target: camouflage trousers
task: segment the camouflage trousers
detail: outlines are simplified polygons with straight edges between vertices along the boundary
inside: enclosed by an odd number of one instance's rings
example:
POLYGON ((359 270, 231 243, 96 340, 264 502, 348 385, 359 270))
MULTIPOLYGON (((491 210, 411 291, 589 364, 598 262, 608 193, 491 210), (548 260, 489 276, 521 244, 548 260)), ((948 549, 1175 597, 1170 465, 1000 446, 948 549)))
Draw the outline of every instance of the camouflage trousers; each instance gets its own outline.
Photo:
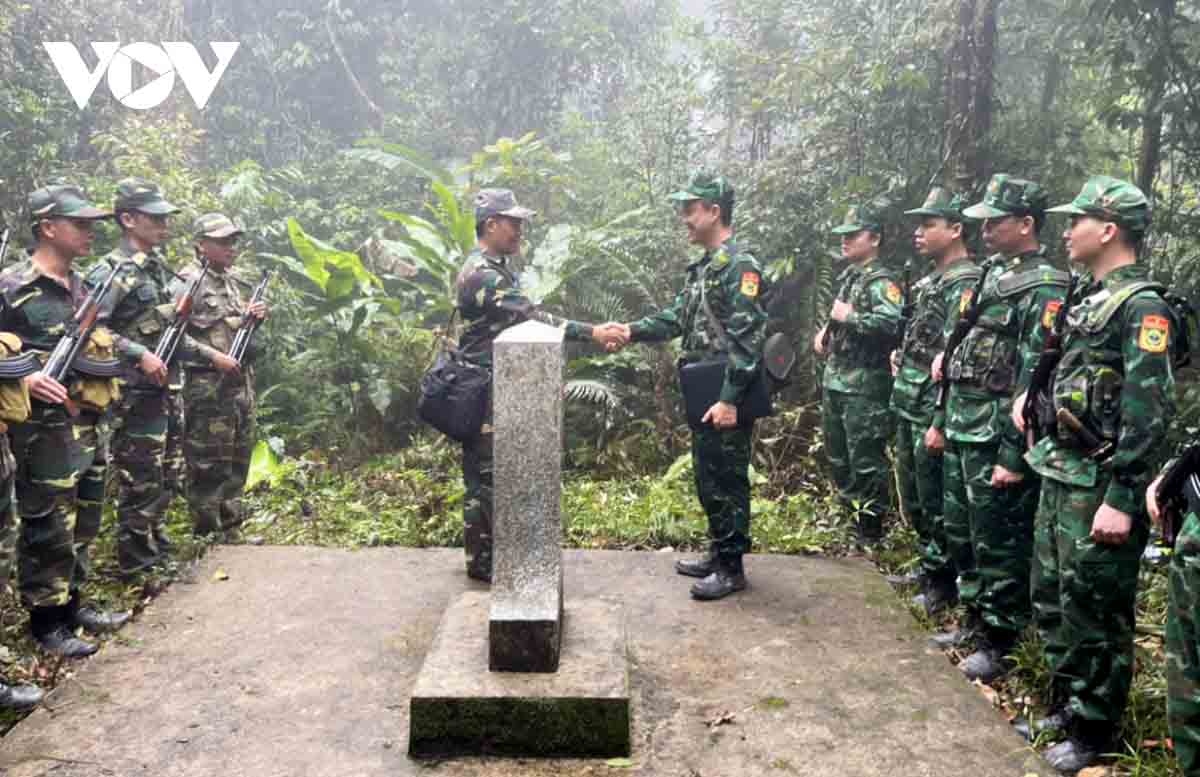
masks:
POLYGON ((724 430, 706 428, 692 432, 692 457, 695 482, 698 498, 707 516, 711 549, 724 559, 738 560, 751 549, 750 525, 751 515, 751 495, 749 472, 753 431, 752 427, 724 430))
POLYGON ((1073 711, 1083 720, 1117 725, 1123 715, 1133 675, 1135 608, 1140 558, 1148 540, 1149 520, 1143 509, 1133 516, 1133 531, 1122 545, 1101 545, 1090 538, 1095 513, 1102 504, 1110 476, 1102 471, 1095 486, 1085 489, 1044 478, 1036 520, 1036 549, 1032 578, 1034 616, 1052 674, 1055 700, 1068 701, 1073 711))
POLYGON ((930 454, 924 444, 924 436, 930 425, 929 421, 916 422, 897 416, 896 453, 896 475, 902 510, 918 537, 921 571, 931 580, 953 582, 955 572, 947 553, 943 512, 943 456, 930 454))
POLYGON ((11 581, 15 564, 20 525, 15 496, 16 464, 7 432, 3 430, 0 434, 0 591, 6 590, 11 581))
POLYGON ((478 576, 490 576, 492 569, 493 531, 493 495, 494 479, 493 436, 489 420, 480 436, 463 443, 463 455, 462 466, 465 491, 463 505, 464 543, 467 571, 478 576))
POLYGON ((228 378, 213 370, 190 371, 184 395, 189 433, 185 443, 188 478, 187 494, 195 534, 202 535, 236 530, 244 520, 242 497, 255 438, 254 396, 249 377, 228 378))
POLYGON ((164 487, 168 492, 168 506, 175 495, 186 496, 187 470, 185 451, 185 399, 182 387, 173 386, 167 395, 167 408, 168 420, 166 440, 164 450, 163 465, 164 487))
POLYGON ((117 555, 121 571, 126 574, 145 569, 165 558, 167 549, 162 531, 166 511, 172 496, 165 483, 164 462, 169 423, 169 392, 153 389, 135 389, 127 392, 117 412, 121 422, 113 437, 111 445, 111 463, 117 476, 117 555))
POLYGON ((857 513, 859 529, 864 538, 877 539, 882 536, 883 519, 890 507, 889 481, 891 474, 886 452, 894 421, 887 397, 880 398, 825 390, 822 406, 822 420, 825 451, 831 467, 831 473, 842 503, 857 513))
POLYGON ((27 609, 65 606, 90 573, 89 548, 100 530, 105 478, 105 466, 99 448, 97 415, 85 411, 72 419, 61 406, 49 406, 34 401, 30 420, 13 428, 13 449, 18 462, 16 492, 20 516, 20 537, 18 545, 18 575, 20 596, 27 609))
POLYGON ((1169 727, 1180 769, 1186 777, 1200 777, 1200 516, 1193 512, 1188 514, 1179 530, 1169 572, 1169 606, 1166 627, 1168 714, 1169 727))
POLYGON ((981 618, 987 630, 987 639, 997 647, 1006 647, 1016 640, 1031 619, 1030 572, 1033 547, 1033 525, 1040 480, 1029 473, 1020 485, 1000 489, 991 487, 993 469, 998 459, 998 443, 967 443, 947 440, 943 458, 944 524, 948 555, 958 573, 960 600, 973 616, 981 618))

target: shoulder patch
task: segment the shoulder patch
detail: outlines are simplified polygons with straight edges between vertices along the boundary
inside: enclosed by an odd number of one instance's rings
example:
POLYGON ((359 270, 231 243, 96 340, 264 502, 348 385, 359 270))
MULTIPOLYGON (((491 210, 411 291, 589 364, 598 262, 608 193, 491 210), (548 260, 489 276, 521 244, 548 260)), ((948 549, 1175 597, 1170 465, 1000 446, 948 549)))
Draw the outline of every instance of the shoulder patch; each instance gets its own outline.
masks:
POLYGON ((903 293, 899 286, 894 282, 889 281, 886 288, 885 293, 888 300, 894 304, 901 304, 903 300, 903 293))
POLYGON ((759 295, 760 281, 760 277, 757 272, 747 271, 742 273, 741 278, 740 291, 745 297, 755 298, 759 295))
POLYGON ((1170 323, 1167 317, 1155 314, 1149 314, 1142 318, 1138 342, 1139 348, 1150 353, 1164 353, 1168 347, 1170 323))
POLYGON ((1064 302, 1057 300, 1050 300, 1045 306, 1042 318, 1042 326, 1046 329, 1052 329, 1064 302))

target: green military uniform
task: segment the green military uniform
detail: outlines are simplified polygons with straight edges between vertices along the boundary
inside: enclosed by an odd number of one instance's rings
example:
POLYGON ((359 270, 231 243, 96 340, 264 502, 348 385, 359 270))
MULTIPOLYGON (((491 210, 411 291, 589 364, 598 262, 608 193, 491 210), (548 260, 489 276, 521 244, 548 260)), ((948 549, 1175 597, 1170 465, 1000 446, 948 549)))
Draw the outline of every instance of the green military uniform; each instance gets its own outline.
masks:
MULTIPOLYGON (((69 642, 80 607, 80 590, 89 573, 89 548, 100 529, 106 465, 99 454, 98 425, 104 409, 80 400, 81 381, 73 380, 67 386, 77 403, 77 414, 72 416, 64 406, 33 399, 28 419, 11 427, 11 438, 17 466, 16 495, 20 513, 20 538, 18 546, 18 582, 21 601, 30 612, 31 628, 39 641, 69 642)), ((42 271, 29 259, 8 268, 0 277, 0 329, 13 333, 44 361, 65 334, 72 330, 75 310, 86 296, 82 277, 71 269, 65 285, 42 271)), ((30 208, 35 221, 59 217, 94 220, 111 216, 88 203, 81 190, 70 185, 42 188, 30 195, 30 208)), ((100 328, 92 341, 111 343, 111 336, 100 328)), ((83 655, 94 651, 94 646, 78 642, 83 647, 70 655, 83 655)))
MULTIPOLYGON (((461 354, 472 363, 491 368, 494 339, 504 330, 528 320, 536 320, 551 326, 563 328, 567 339, 584 340, 591 338, 592 326, 559 318, 539 309, 521 290, 519 280, 507 257, 487 254, 482 248, 476 248, 466 258, 456 282, 457 307, 465 325, 459 343, 461 354)), ((492 568, 493 494, 493 438, 489 412, 488 417, 478 437, 463 443, 464 519, 464 542, 468 574, 477 578, 490 580, 492 568)), ((474 202, 477 224, 494 215, 527 220, 536 213, 518 205, 512 192, 504 189, 485 189, 478 193, 474 202)))
POLYGON ((1180 769, 1186 777, 1200 777, 1200 511, 1193 502, 1177 525, 1176 538, 1169 571, 1169 606, 1166 625, 1167 678, 1168 695, 1167 706, 1169 727, 1180 769))
MULTIPOLYGON (((899 341, 903 296, 893 271, 874 260, 864 264, 850 264, 838 277, 837 299, 853 306, 854 312, 846 322, 828 322, 827 362, 823 373, 822 423, 825 449, 840 498, 846 506, 857 510, 859 540, 872 543, 882 537, 883 518, 890 508, 890 470, 886 450, 894 426, 889 406, 892 387, 890 356, 899 341)), ((835 234, 850 234, 863 230, 882 231, 879 217, 868 206, 851 207, 843 224, 833 230, 835 234)))
MULTIPOLYGON (((186 364, 187 378, 183 393, 188 433, 185 445, 187 465, 187 496, 196 535, 223 534, 230 538, 235 536, 244 519, 242 496, 255 437, 253 368, 244 364, 240 377, 228 376, 217 371, 207 359, 186 364)), ((228 353, 238 330, 241 326, 248 303, 243 284, 231 271, 210 267, 195 296, 187 331, 196 342, 222 353, 228 353)), ((232 237, 243 233, 228 217, 217 212, 199 217, 194 227, 195 239, 232 237)), ((186 267, 171 287, 177 302, 201 271, 200 262, 193 262, 186 267)))
MULTIPOLYGON (((165 513, 173 494, 166 469, 168 439, 174 417, 176 439, 182 435, 178 395, 158 385, 132 366, 125 377, 126 388, 111 444, 112 463, 117 472, 118 562, 123 573, 137 572, 166 559, 168 548, 163 529, 165 513)), ((147 351, 153 352, 174 315, 169 286, 173 274, 160 256, 138 251, 126 240, 91 268, 85 282, 94 289, 119 262, 122 266, 104 302, 101 320, 126 341, 129 354, 135 362, 147 351)), ((163 198, 156 184, 129 178, 118 185, 116 209, 165 216, 180 210, 163 198)), ((210 353, 186 335, 180 345, 179 355, 185 358, 210 353)), ((169 365, 168 386, 183 384, 178 361, 169 365)))
MULTIPOLYGON (((760 371, 767 316, 762 300, 762 269, 755 257, 730 240, 688 267, 685 284, 671 306, 630 324, 632 342, 659 342, 681 337, 681 365, 725 356, 728 360, 719 400, 738 406, 760 371), (703 310, 702 294, 725 333, 724 339, 703 310)), ((749 474, 753 421, 726 430, 708 425, 692 432, 692 456, 697 494, 707 518, 711 553, 727 571, 742 576, 742 556, 751 550, 751 496, 749 474)), ((686 189, 671 196, 677 203, 700 199, 715 203, 732 196, 732 187, 722 178, 699 172, 686 189)))
MULTIPOLYGON (((943 429, 947 440, 944 456, 944 520, 949 551, 959 575, 959 593, 971 619, 982 624, 981 645, 1002 656, 1012 646, 1030 619, 1029 581, 1033 539, 1033 518, 1040 483, 1023 464, 1024 440, 1010 420, 1012 401, 1027 386, 1056 312, 1061 306, 1069 276, 1048 264, 1043 248, 1017 257, 993 256, 985 265, 978 321, 942 367, 949 388, 945 410, 935 415, 935 425, 943 429), (1021 483, 998 489, 990 484, 996 464, 1025 476, 1021 483)), ((1045 207, 1045 191, 1037 184, 997 174, 990 183, 984 201, 963 212, 970 218, 997 218, 1012 215, 1041 215, 1045 207)), ((964 297, 963 308, 973 303, 970 297, 964 297)), ((956 322, 947 321, 947 336, 956 322)))
MULTIPOLYGON (((1069 410, 1094 436, 1115 446, 1102 465, 1078 433, 1057 422, 1025 457, 1044 480, 1037 515, 1037 542, 1033 597, 1036 620, 1052 673, 1056 699, 1068 699, 1079 736, 1103 749, 1122 717, 1132 679, 1136 589, 1140 559, 1150 532, 1143 496, 1159 462, 1174 409, 1171 346, 1176 323, 1159 287, 1149 281, 1148 268, 1133 263, 1110 271, 1101 281, 1089 279, 1074 294, 1050 394, 1054 413, 1039 412, 1039 419, 1069 410), (1126 541, 1117 545, 1097 543, 1090 536, 1096 511, 1105 504, 1133 517, 1132 531, 1126 541)), ((1096 216, 1142 233, 1149 222, 1148 202, 1137 187, 1105 177, 1092 178, 1074 202, 1051 211, 1096 216)))
MULTIPOLYGON (((914 286, 911 318, 904 333, 899 356, 899 367, 892 390, 891 408, 897 417, 896 454, 897 482, 903 508, 918 536, 922 575, 932 590, 952 590, 957 572, 948 554, 943 517, 943 483, 942 456, 932 454, 925 446, 924 435, 934 421, 939 393, 931 375, 932 362, 945 347, 946 331, 957 320, 964 294, 969 294, 982 272, 971 257, 965 257, 929 274, 914 286)), ((961 223, 963 199, 938 186, 933 190, 922 207, 907 211, 908 215, 937 217, 961 223)))

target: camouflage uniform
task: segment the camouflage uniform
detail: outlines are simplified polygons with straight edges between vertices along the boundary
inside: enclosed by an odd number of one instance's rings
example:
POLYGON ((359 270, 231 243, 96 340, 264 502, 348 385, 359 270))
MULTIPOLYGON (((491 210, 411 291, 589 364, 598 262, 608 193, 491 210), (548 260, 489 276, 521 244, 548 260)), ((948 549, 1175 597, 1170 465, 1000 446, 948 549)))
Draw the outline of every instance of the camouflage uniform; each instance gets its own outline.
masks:
MULTIPOLYGON (((510 266, 508 257, 488 255, 479 247, 467 256, 456 282, 457 305, 465 325, 458 344, 465 359, 480 366, 491 367, 493 341, 506 329, 528 320, 535 320, 564 330, 567 340, 585 340, 591 338, 592 326, 559 318, 541 310, 523 294, 516 274, 510 266)), ((474 577, 490 579, 492 568, 493 492, 493 439, 490 412, 478 437, 463 443, 463 478, 465 490, 463 511, 465 552, 468 573, 474 577)), ((475 210, 477 223, 496 215, 527 219, 535 213, 518 205, 511 191, 499 189, 484 189, 475 198, 475 210)))
POLYGON ((1181 770, 1186 777, 1200 777, 1200 513, 1189 509, 1178 529, 1169 572, 1169 606, 1166 624, 1167 674, 1168 698, 1167 702, 1168 720, 1175 753, 1181 770))
MULTIPOLYGON (((255 438, 253 368, 244 364, 240 377, 225 376, 204 359, 201 363, 186 363, 187 379, 184 393, 189 433, 185 442, 188 476, 187 495, 196 535, 236 532, 244 521, 242 495, 255 438)), ((248 298, 232 270, 220 270, 211 265, 195 297, 187 332, 198 342, 222 353, 228 353, 246 312, 248 298)), ((196 222, 196 237, 228 237, 242 233, 228 218, 220 214, 206 214, 196 222)), ((191 282, 202 270, 198 261, 186 266, 172 286, 176 302, 185 294, 191 282)))
MULTIPOLYGON (((1027 387, 1055 313, 1061 306, 1069 276, 1048 264, 1043 249, 1014 257, 995 256, 987 261, 978 321, 942 368, 949 386, 945 410, 935 414, 934 424, 945 431, 944 476, 944 519, 949 552, 959 574, 959 593, 971 619, 983 621, 982 645, 1006 653, 1030 620, 1029 584, 1033 539, 1033 520, 1039 488, 1038 480, 1023 463, 1024 439, 1008 418, 1014 397, 1027 387), (1021 482, 1001 489, 990 485, 996 464, 1025 476, 1021 482)), ((1005 215, 1031 215, 1045 211, 1045 192, 1037 184, 998 174, 989 185, 984 202, 964 211, 971 218, 994 218, 1005 215)), ((946 336, 954 329, 955 320, 947 321, 946 336)), ((964 309, 972 302, 969 295, 961 300, 964 309)))
MULTIPOLYGON (((947 551, 942 507, 944 486, 941 455, 931 454, 925 446, 924 435, 932 424, 937 407, 938 390, 931 377, 932 360, 944 349, 947 325, 957 320, 964 293, 970 293, 981 272, 971 257, 964 257, 928 275, 913 287, 913 312, 900 349, 900 364, 893 388, 891 406, 897 417, 896 462, 898 488, 902 505, 918 537, 921 555, 921 570, 928 583, 944 587, 952 586, 956 573, 947 551)), ((960 197, 952 197, 943 189, 935 189, 923 207, 905 212, 910 215, 946 218, 958 222, 962 221, 960 197)))
MULTIPOLYGON (((1144 502, 1145 490, 1155 471, 1174 410, 1171 353, 1173 314, 1143 265, 1129 264, 1109 272, 1102 280, 1081 284, 1073 298, 1050 394, 1054 411, 1069 410, 1099 439, 1113 444, 1113 454, 1100 465, 1077 434, 1060 422, 1025 457, 1044 480, 1037 515, 1037 553, 1033 574, 1035 618, 1053 676, 1055 699, 1068 699, 1078 732, 1104 746, 1122 717, 1132 679, 1136 592, 1140 559, 1150 532, 1144 502), (1096 543, 1090 536, 1096 511, 1104 503, 1133 517, 1132 532, 1123 544, 1096 543)), ((1142 221, 1129 215, 1112 217, 1148 224, 1146 200, 1136 187, 1104 177, 1092 179, 1072 204, 1052 210, 1072 214, 1104 214, 1098 205, 1108 195, 1141 204, 1142 221)))
MULTIPOLYGON (((828 322, 827 362, 823 374, 822 423, 825 449, 840 498, 846 506, 857 510, 859 539, 870 543, 882 537, 884 516, 890 508, 890 467, 885 452, 894 427, 889 405, 892 387, 890 354, 899 342, 903 295, 892 270, 875 261, 850 265, 839 275, 837 299, 853 306, 854 312, 846 322, 828 322)), ((845 222, 833 231, 837 234, 849 234, 867 229, 882 230, 877 216, 866 206, 857 206, 849 210, 845 222)))
MULTIPOLYGON (((173 406, 181 400, 142 374, 136 367, 130 367, 124 379, 127 385, 117 416, 119 424, 112 438, 110 455, 117 474, 118 560, 123 573, 137 572, 165 559, 168 549, 163 529, 165 513, 173 495, 165 468, 171 419, 175 417, 179 436, 183 433, 179 410, 173 406)), ((153 352, 174 314, 168 287, 173 274, 159 255, 139 252, 124 238, 119 246, 90 269, 86 281, 90 288, 100 284, 117 262, 124 263, 105 300, 100 320, 129 341, 133 359, 139 359, 147 351, 153 352)), ((164 215, 179 211, 163 199, 156 185, 134 179, 119 183, 116 209, 164 215)), ((186 335, 181 342, 178 355, 184 359, 211 353, 186 335)), ((169 366, 168 386, 183 384, 178 360, 169 366)))
MULTIPOLYGON (((719 400, 737 406, 759 374, 767 317, 762 301, 762 270, 757 260, 730 240, 688 267, 686 282, 671 306, 630 324, 633 342, 659 342, 681 337, 681 365, 724 356, 728 361, 719 400), (701 303, 701 283, 709 306, 725 330, 727 346, 722 344, 716 328, 711 325, 701 303)), ((692 456, 697 494, 707 516, 711 552, 727 570, 742 574, 742 555, 750 551, 751 496, 749 473, 753 427, 753 421, 728 430, 707 426, 692 433, 692 456)), ((700 198, 718 201, 708 190, 724 191, 728 186, 724 179, 701 173, 693 178, 688 190, 672 196, 677 201, 700 198)))

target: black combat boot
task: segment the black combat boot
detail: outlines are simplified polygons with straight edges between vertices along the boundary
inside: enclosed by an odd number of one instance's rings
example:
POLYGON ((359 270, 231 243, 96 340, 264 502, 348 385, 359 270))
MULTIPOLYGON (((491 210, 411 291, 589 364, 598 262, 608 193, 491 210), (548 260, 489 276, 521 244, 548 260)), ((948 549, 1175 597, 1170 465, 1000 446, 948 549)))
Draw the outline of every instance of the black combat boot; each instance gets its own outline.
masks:
POLYGON ((33 608, 30 613, 31 632, 41 649, 50 654, 70 658, 79 658, 93 655, 98 649, 98 645, 75 637, 70 620, 70 613, 66 606, 33 608))
POLYGON ((986 684, 995 681, 1012 669, 1014 663, 1007 657, 1014 644, 1012 638, 1006 636, 1001 637, 984 633, 975 652, 966 658, 959 667, 969 681, 978 680, 986 684))
POLYGON ((685 559, 676 561, 675 569, 678 574, 703 579, 717 571, 719 564, 718 555, 715 548, 710 547, 703 557, 695 559, 685 559))
POLYGON ((888 583, 895 587, 917 586, 920 590, 924 591, 929 581, 928 577, 924 572, 916 570, 910 570, 904 573, 893 575, 889 575, 885 578, 888 583))
POLYGON ((130 618, 130 613, 115 613, 88 606, 81 606, 78 592, 76 592, 68 603, 67 608, 72 624, 80 627, 92 634, 110 633, 119 630, 130 618))
POLYGON ((977 615, 969 612, 954 630, 939 633, 930 638, 929 642, 933 646, 944 650, 964 646, 975 642, 981 630, 981 624, 977 615))
POLYGON ((954 579, 942 579, 930 577, 927 582, 922 593, 913 598, 912 603, 922 608, 928 617, 933 617, 955 606, 958 601, 957 585, 954 579))
POLYGON ((1110 749, 1113 738, 1113 728, 1109 722, 1088 721, 1075 718, 1070 722, 1068 739, 1049 748, 1043 754, 1046 761, 1058 771, 1072 774, 1086 768, 1099 760, 1100 756, 1110 749))
POLYGON ((693 598, 703 601, 708 601, 721 599, 729 595, 745 589, 747 584, 742 565, 741 557, 735 558, 720 558, 716 570, 692 586, 691 593, 693 598))
POLYGON ((0 710, 21 711, 29 709, 40 703, 44 696, 44 692, 35 685, 8 685, 0 679, 0 710))
POLYGON ((1023 718, 1016 719, 1013 724, 1016 731, 1027 740, 1032 741, 1039 735, 1049 732, 1064 732, 1068 731, 1075 715, 1067 704, 1058 704, 1051 707, 1046 716, 1036 719, 1031 727, 1027 719, 1023 718))

